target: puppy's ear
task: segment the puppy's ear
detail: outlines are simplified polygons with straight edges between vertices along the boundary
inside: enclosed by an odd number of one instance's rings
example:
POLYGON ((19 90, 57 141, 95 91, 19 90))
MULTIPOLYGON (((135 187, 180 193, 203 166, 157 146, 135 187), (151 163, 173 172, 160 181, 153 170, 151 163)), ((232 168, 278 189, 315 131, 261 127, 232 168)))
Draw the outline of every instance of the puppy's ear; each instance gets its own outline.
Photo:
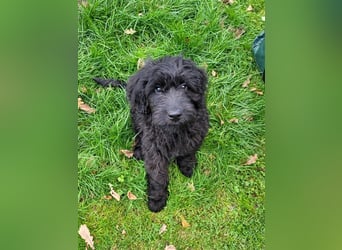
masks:
POLYGON ((208 81, 208 77, 206 71, 200 68, 197 67, 188 74, 191 75, 190 81, 192 82, 195 95, 193 97, 195 101, 199 101, 205 93, 207 89, 208 81))
POLYGON ((200 76, 200 80, 202 85, 203 91, 204 92, 206 91, 208 83, 208 78, 207 74, 205 70, 201 68, 197 68, 200 76))
POLYGON ((147 84, 147 80, 142 79, 141 80, 139 72, 137 74, 132 76, 128 81, 127 88, 127 96, 130 103, 131 109, 132 111, 136 111, 139 113, 146 114, 149 112, 148 103, 145 91, 145 88, 147 84))

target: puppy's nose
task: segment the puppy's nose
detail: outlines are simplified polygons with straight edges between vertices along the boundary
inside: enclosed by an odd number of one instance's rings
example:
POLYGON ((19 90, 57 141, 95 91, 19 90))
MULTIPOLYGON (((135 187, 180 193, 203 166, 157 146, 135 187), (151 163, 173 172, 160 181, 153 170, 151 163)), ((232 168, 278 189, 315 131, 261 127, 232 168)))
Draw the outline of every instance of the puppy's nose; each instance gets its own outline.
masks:
POLYGON ((182 111, 179 109, 174 109, 176 110, 172 110, 168 112, 169 119, 173 121, 178 121, 180 118, 182 114, 182 111))

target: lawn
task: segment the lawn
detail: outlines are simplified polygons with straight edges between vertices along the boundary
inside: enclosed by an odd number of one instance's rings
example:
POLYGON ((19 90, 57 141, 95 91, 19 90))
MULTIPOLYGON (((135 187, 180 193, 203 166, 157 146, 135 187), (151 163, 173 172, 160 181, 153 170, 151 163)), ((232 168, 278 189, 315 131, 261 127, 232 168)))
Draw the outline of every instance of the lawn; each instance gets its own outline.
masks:
MULTIPOLYGON (((265 27, 263 19, 265 15, 264 2, 260 0, 240 1, 217 0, 199 1, 190 0, 160 1, 118 1, 95 0, 91 1, 79 1, 78 94, 82 101, 96 111, 88 113, 79 109, 78 116, 78 175, 79 225, 86 224, 94 240, 95 249, 163 249, 168 245, 173 245, 178 249, 265 249, 265 86, 256 67, 251 50, 253 40, 265 27), (129 113, 129 109, 124 90, 119 88, 100 88, 92 81, 92 77, 104 77, 125 80, 138 69, 138 61, 149 57, 156 58, 166 55, 181 55, 191 59, 207 71, 209 78, 207 101, 210 118, 209 132, 198 154, 198 166, 190 179, 183 176, 174 164, 170 166, 169 198, 166 208, 157 214, 148 210, 146 202, 146 183, 143 162, 127 157, 119 151, 124 149, 131 150, 134 139, 129 113), (119 202, 110 196, 110 184, 121 197, 119 202), (129 191, 136 196, 136 200, 129 199, 127 195, 129 191), (256 162, 247 162, 250 157, 257 155, 256 162), (162 226, 167 229, 161 231, 162 226)), ((79 236, 79 249, 85 249, 86 243, 79 236)))

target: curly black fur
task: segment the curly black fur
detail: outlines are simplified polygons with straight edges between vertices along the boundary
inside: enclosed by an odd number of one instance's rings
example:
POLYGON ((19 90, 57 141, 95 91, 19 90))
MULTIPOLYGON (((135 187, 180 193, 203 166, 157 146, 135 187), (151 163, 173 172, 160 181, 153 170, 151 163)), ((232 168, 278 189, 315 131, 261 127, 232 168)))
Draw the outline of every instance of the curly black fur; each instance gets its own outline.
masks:
MULTIPOLYGON (((209 121, 206 105, 205 94, 207 86, 207 74, 192 62, 181 57, 165 57, 155 61, 149 61, 134 75, 129 79, 126 87, 133 125, 136 135, 134 150, 134 156, 138 159, 144 160, 147 180, 148 206, 151 211, 158 212, 165 207, 168 195, 168 166, 174 159, 183 175, 191 177, 197 162, 195 155, 208 131, 209 121)), ((118 86, 118 82, 111 81, 103 84, 118 86)))

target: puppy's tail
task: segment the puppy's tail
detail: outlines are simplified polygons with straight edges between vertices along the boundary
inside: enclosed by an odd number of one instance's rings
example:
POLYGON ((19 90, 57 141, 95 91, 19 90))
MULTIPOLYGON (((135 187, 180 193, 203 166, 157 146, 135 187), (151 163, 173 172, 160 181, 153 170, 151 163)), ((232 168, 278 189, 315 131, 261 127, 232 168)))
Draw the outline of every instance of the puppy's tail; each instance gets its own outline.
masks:
POLYGON ((126 88, 126 82, 120 80, 112 79, 95 78, 93 78, 94 81, 104 87, 120 87, 124 89, 126 88))

